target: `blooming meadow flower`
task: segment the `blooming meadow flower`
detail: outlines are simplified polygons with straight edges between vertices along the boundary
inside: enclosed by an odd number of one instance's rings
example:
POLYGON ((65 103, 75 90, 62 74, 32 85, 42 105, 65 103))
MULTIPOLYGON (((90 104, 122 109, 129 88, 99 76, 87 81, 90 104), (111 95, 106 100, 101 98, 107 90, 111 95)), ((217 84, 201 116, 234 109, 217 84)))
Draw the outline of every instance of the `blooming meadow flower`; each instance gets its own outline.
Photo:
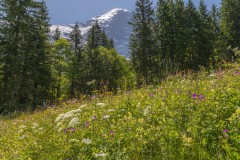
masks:
POLYGON ((90 123, 87 121, 84 123, 85 127, 89 127, 90 123))
POLYGON ((107 154, 105 153, 96 153, 95 155, 96 159, 98 157, 106 157, 107 154))
POLYGON ((104 115, 103 118, 106 119, 110 118, 112 116, 108 115, 104 115))
POLYGON ((75 117, 69 122, 68 127, 71 128, 72 128, 79 124, 79 118, 77 117, 75 117))
POLYGON ((96 106, 105 107, 107 105, 104 103, 97 103, 96 106))
POLYGON ((199 100, 203 100, 205 98, 201 93, 198 97, 199 100))
POLYGON ((192 95, 192 99, 196 99, 198 95, 195 93, 193 94, 192 95))
POLYGON ((70 139, 69 142, 72 143, 78 143, 80 141, 76 139, 70 139))
POLYGON ((89 139, 83 139, 82 141, 83 143, 88 145, 92 143, 93 142, 89 139))
POLYGON ((110 135, 114 135, 115 134, 114 131, 111 130, 110 133, 110 135))

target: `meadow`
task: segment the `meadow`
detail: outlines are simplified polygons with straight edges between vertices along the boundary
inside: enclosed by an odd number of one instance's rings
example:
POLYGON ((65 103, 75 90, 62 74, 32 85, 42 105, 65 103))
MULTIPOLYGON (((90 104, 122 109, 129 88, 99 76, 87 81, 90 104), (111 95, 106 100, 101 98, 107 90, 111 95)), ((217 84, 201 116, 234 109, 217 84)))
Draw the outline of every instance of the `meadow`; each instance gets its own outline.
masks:
POLYGON ((28 113, 14 114, 0 117, 0 159, 5 160, 81 160, 97 159, 128 160, 221 160, 236 160, 240 159, 240 66, 236 64, 232 64, 224 69, 210 72, 204 71, 197 73, 179 73, 173 76, 170 76, 160 84, 156 86, 148 86, 141 89, 126 91, 113 95, 109 93, 87 97, 77 100, 72 100, 57 106, 50 106, 46 109, 28 113))

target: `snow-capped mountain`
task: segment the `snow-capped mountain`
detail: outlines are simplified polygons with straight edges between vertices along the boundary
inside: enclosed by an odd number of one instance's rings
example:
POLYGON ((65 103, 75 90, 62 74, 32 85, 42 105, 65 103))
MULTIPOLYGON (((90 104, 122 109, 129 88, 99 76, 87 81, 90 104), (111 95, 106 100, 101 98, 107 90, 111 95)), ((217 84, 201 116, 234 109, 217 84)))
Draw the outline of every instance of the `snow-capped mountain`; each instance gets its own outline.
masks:
MULTIPOLYGON (((125 9, 123 9, 117 8, 110 11, 103 15, 94 17, 90 20, 84 23, 80 23, 80 27, 83 37, 86 38, 88 30, 89 30, 96 20, 97 20, 104 31, 105 31, 109 38, 113 38, 115 47, 120 54, 125 56, 129 58, 129 51, 128 47, 131 33, 131 26, 127 23, 131 21, 132 17, 132 12, 125 9)), ((51 31, 52 35, 53 33, 58 26, 62 34, 62 37, 68 37, 68 36, 72 30, 72 26, 75 24, 69 24, 65 25, 52 25, 51 27, 51 31)))

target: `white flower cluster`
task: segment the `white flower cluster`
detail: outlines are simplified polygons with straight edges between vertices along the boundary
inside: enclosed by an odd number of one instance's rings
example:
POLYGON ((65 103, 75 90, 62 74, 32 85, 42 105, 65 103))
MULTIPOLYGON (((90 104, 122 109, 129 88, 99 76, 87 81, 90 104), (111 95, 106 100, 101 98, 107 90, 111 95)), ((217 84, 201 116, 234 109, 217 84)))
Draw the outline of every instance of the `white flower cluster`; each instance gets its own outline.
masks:
POLYGON ((106 105, 105 103, 97 103, 96 106, 103 107, 107 106, 106 105))
POLYGON ((95 156, 96 158, 101 157, 106 157, 108 155, 105 153, 96 153, 95 156))
POLYGON ((83 108, 87 106, 85 105, 81 105, 78 109, 72 110, 66 113, 63 113, 61 114, 55 119, 56 127, 58 130, 58 132, 60 132, 65 128, 63 127, 68 128, 72 128, 76 127, 79 123, 79 119, 78 117, 83 108))
POLYGON ((84 139, 81 141, 85 144, 87 144, 87 145, 92 143, 93 142, 89 139, 84 139))

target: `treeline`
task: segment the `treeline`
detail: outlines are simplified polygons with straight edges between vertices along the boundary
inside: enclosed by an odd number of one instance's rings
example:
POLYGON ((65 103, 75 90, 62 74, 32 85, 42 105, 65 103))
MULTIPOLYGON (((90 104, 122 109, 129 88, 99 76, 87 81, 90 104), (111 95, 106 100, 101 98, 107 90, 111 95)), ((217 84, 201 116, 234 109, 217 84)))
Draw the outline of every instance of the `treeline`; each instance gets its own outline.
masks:
POLYGON ((95 91, 102 92, 106 91, 117 92, 118 89, 130 89, 134 83, 134 75, 131 69, 129 61, 119 55, 114 48, 113 41, 107 37, 106 33, 102 30, 97 21, 88 32, 87 42, 84 44, 78 24, 77 22, 68 38, 61 38, 59 29, 56 29, 54 36, 50 37, 48 12, 45 1, 23 0, 1 0, 0 5, 0 113, 28 110, 33 110, 40 106, 44 106, 48 103, 54 103, 60 100, 66 100, 72 98, 78 98, 82 95, 91 95, 95 91))
POLYGON ((235 58, 233 52, 226 50, 230 46, 233 48, 240 46, 240 4, 238 0, 222 0, 222 4, 220 9, 213 5, 210 11, 208 10, 204 0, 200 0, 198 9, 194 4, 192 0, 190 0, 186 3, 182 0, 158 0, 157 5, 154 9, 151 0, 136 0, 136 7, 131 24, 133 28, 130 45, 132 63, 137 75, 137 80, 139 85, 157 83, 164 77, 172 73, 189 69, 198 70, 202 67, 208 68, 216 66, 223 61, 229 61, 235 58))

